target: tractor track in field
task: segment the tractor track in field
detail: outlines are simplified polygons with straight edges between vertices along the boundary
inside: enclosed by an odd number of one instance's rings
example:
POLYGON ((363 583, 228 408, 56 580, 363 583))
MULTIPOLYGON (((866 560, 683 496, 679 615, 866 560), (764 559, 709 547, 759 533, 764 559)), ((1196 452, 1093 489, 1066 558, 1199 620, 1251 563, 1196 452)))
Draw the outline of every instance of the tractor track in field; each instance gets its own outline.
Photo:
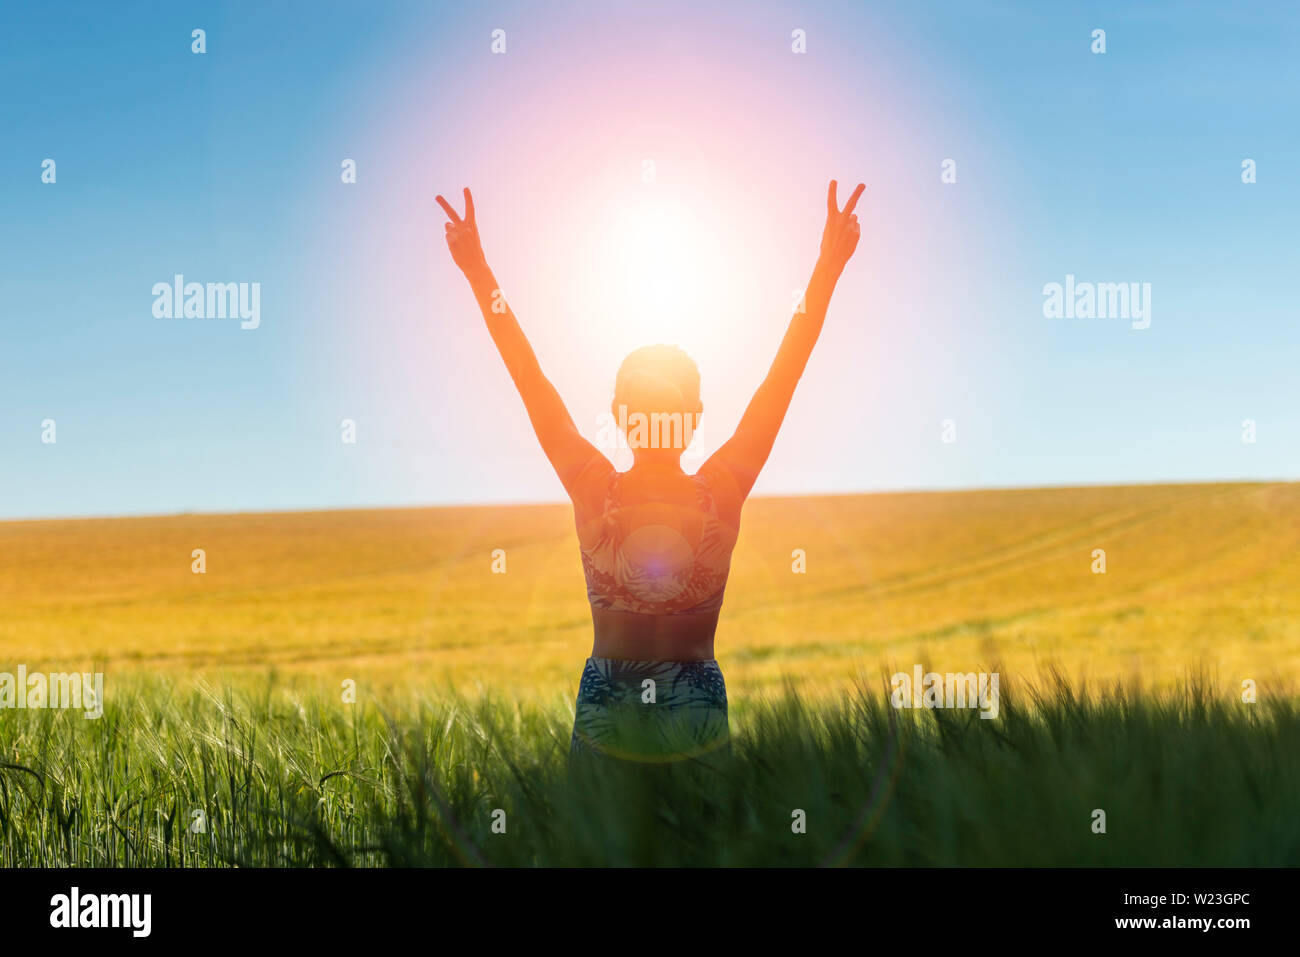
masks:
MULTIPOLYGON (((1158 505, 1105 511, 1086 521, 1056 528, 1031 538, 997 547, 973 560, 959 560, 873 582, 835 586, 800 597, 800 605, 837 601, 849 597, 882 599, 964 585, 1074 553, 1083 545, 1096 545, 1099 536, 1129 531, 1179 512, 1190 505, 1245 496, 1275 487, 1253 485, 1242 488, 1217 489, 1184 496, 1158 505)), ((746 611, 752 611, 783 604, 788 597, 747 604, 746 611)))

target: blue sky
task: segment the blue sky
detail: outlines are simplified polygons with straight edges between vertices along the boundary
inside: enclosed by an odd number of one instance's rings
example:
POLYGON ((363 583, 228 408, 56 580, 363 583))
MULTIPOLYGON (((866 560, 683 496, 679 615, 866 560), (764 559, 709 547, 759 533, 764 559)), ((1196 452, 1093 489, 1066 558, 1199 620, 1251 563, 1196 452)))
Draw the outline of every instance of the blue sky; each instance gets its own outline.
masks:
POLYGON ((719 333, 684 310, 676 330, 703 369, 706 445, 722 441, 769 362, 790 311, 781 302, 812 266, 825 178, 867 181, 863 236, 757 494, 1300 476, 1300 330, 1294 296, 1300 215, 1300 15, 1293 4, 765 3, 321 4, 8 4, 0 14, 0 518, 554 500, 562 497, 442 242, 433 193, 475 186, 488 253, 544 363, 590 438, 621 355, 659 331, 616 323, 601 215, 652 155, 663 170, 659 197, 693 197, 692 238, 754 236, 751 258, 729 247, 739 311, 719 333), (226 320, 155 319, 151 288, 178 273, 193 281, 260 281, 262 326, 249 332, 226 320), (1042 287, 1069 274, 1082 281, 1151 283, 1152 324, 1044 318, 1042 287), (340 183, 341 159, 357 160, 358 183, 340 183), (357 444, 340 442, 341 419, 357 421, 357 444), (957 160, 957 183, 940 183, 942 159, 957 160), (208 53, 191 53, 192 29, 205 28, 208 53), (508 53, 489 52, 495 28, 507 30, 508 53), (807 54, 790 51, 791 30, 806 30, 807 54), (1093 29, 1106 29, 1106 54, 1089 51, 1093 29), (43 159, 57 161, 57 183, 41 183, 43 159), (1257 162, 1257 183, 1241 183, 1244 158, 1257 162), (940 442, 942 420, 956 421, 956 443, 940 442), (41 443, 43 420, 56 421, 57 443, 41 443), (1257 422, 1257 442, 1241 442, 1243 419, 1257 422))

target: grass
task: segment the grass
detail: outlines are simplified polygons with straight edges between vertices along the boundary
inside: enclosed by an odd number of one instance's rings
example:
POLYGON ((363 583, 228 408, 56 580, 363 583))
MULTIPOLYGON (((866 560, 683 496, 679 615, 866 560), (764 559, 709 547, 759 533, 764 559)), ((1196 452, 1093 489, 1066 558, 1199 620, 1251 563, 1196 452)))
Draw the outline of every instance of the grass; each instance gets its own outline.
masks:
POLYGON ((566 759, 571 713, 485 697, 408 701, 399 713, 295 694, 272 684, 187 691, 154 679, 120 690, 100 720, 67 711, 9 711, 0 718, 0 866, 360 866, 459 865, 1298 865, 1300 856, 1300 710, 1292 697, 1246 705, 1202 680, 1156 694, 1113 686, 1092 693, 1055 678, 1041 686, 1004 687, 999 718, 983 721, 970 711, 894 711, 881 691, 866 688, 835 703, 810 704, 792 693, 751 703, 734 725, 734 753, 718 766, 689 762, 656 766, 570 767, 566 759), (1106 834, 1093 833, 1094 808, 1106 811, 1106 834), (796 809, 806 814, 806 834, 791 830, 796 809), (504 834, 492 830, 496 810, 504 811, 504 834), (203 833, 190 831, 195 811, 204 815, 203 833))

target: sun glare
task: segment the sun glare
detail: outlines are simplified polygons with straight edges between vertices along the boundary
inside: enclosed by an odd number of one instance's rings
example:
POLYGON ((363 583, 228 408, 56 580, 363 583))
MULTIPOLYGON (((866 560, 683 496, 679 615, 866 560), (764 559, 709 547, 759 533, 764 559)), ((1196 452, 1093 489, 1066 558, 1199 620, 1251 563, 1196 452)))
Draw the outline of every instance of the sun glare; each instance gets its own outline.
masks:
POLYGON ((605 301, 619 303, 619 320, 630 325, 645 340, 683 343, 698 339, 701 330, 719 313, 727 284, 723 280, 727 266, 719 252, 715 225, 703 221, 684 203, 653 195, 623 204, 611 218, 609 232, 601 236, 596 274, 605 301))

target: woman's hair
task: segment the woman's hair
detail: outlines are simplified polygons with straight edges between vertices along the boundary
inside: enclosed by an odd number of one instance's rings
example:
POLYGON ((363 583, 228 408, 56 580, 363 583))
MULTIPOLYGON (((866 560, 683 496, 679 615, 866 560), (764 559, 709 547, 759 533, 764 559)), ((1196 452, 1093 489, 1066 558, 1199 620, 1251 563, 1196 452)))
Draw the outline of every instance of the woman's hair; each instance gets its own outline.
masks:
POLYGON ((614 409, 624 406, 629 413, 697 413, 701 411, 699 370, 694 361, 678 347, 666 345, 650 345, 635 350, 628 355, 620 366, 615 383, 614 409))

